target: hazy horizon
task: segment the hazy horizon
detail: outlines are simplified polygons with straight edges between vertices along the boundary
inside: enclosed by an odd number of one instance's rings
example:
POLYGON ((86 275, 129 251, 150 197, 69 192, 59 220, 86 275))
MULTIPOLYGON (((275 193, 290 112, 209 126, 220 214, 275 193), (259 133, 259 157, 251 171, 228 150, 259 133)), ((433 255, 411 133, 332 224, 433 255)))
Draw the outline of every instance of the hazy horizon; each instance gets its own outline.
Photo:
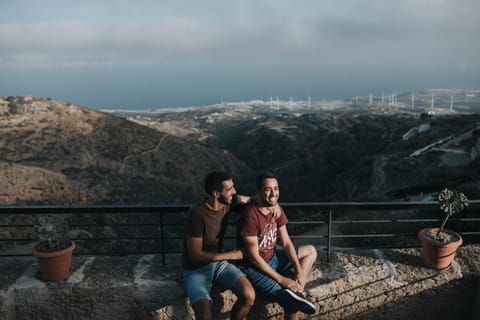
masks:
POLYGON ((162 2, 147 0, 132 2, 123 0, 114 2, 89 0, 73 3, 57 0, 0 2, 0 95, 31 95, 69 102, 99 109, 141 109, 215 104, 224 101, 268 100, 270 96, 284 100, 306 100, 309 95, 312 100, 343 98, 359 95, 406 92, 435 88, 480 89, 480 43, 477 38, 480 30, 480 4, 473 0, 443 0, 434 2, 427 0, 410 0, 392 3, 378 0, 356 1, 250 1, 222 1, 218 0, 162 2))

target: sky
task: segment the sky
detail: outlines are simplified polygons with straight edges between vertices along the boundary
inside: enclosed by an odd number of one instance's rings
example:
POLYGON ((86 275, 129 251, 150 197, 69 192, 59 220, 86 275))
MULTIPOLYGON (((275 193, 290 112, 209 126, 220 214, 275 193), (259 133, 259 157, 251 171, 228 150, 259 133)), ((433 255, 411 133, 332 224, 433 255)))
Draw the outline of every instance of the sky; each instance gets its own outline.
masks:
POLYGON ((124 0, 1 0, 0 5, 0 96, 32 95, 99 109, 136 109, 204 105, 230 101, 269 100, 270 96, 284 100, 330 99, 389 92, 399 93, 432 88, 480 89, 480 0, 296 0, 177 0, 173 1, 143 0, 130 1, 124 0))

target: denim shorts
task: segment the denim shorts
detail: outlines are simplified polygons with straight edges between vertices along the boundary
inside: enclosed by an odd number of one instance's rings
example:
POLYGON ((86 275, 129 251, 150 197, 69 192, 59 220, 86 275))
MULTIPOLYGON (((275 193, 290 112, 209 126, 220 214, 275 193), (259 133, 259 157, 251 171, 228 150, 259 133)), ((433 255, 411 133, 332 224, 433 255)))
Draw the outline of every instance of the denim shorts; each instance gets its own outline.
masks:
MULTIPOLYGON (((298 311, 298 308, 293 304, 290 296, 286 293, 281 285, 273 279, 263 273, 252 267, 247 267, 242 269, 257 291, 263 294, 279 304, 288 312, 293 312, 298 311)), ((282 249, 275 249, 275 254, 267 263, 276 271, 281 274, 283 273, 292 267, 290 260, 282 249)), ((296 245, 295 250, 298 257, 298 248, 296 245)))
POLYGON ((191 270, 183 269, 183 275, 185 288, 191 304, 192 305, 199 300, 205 298, 211 301, 210 292, 213 282, 216 282, 226 289, 231 289, 238 278, 244 274, 234 265, 226 261, 220 261, 216 262, 211 262, 206 265, 196 269, 191 270))

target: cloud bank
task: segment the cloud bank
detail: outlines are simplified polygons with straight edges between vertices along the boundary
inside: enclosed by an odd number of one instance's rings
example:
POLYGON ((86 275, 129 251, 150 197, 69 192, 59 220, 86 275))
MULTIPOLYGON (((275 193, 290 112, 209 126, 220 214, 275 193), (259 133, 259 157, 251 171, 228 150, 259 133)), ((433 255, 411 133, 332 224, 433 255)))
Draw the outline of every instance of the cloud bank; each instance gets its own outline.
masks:
POLYGON ((73 3, 57 0, 0 2, 0 68, 15 75, 21 72, 33 73, 37 70, 49 71, 58 68, 92 68, 152 68, 167 73, 210 72, 219 74, 252 70, 247 76, 271 81, 264 75, 276 69, 276 73, 296 71, 296 76, 301 77, 304 70, 306 79, 313 76, 307 72, 328 74, 340 81, 345 74, 360 79, 366 73, 388 75, 417 71, 423 77, 431 71, 454 72, 456 77, 462 73, 469 73, 465 82, 477 86, 480 66, 480 43, 477 39, 480 29, 480 2, 473 0, 415 0, 397 1, 367 0, 363 1, 347 0, 325 1, 302 0, 296 1, 247 0, 163 1, 143 0, 134 2, 123 0, 116 1, 88 0, 73 3))

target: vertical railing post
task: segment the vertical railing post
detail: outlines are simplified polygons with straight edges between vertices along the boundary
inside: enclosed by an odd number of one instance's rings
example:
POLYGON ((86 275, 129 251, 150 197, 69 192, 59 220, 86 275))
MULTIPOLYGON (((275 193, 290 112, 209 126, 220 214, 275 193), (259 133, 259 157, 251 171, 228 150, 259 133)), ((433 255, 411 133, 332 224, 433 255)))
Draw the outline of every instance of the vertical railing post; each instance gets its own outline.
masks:
POLYGON ((330 260, 331 244, 331 238, 332 220, 332 208, 331 206, 329 210, 328 223, 328 232, 327 249, 327 261, 329 264, 330 260))
POLYGON ((163 216, 164 212, 162 211, 160 214, 160 226, 161 236, 160 234, 161 240, 161 244, 162 258, 162 262, 164 268, 166 264, 165 249, 165 244, 164 229, 163 216))

